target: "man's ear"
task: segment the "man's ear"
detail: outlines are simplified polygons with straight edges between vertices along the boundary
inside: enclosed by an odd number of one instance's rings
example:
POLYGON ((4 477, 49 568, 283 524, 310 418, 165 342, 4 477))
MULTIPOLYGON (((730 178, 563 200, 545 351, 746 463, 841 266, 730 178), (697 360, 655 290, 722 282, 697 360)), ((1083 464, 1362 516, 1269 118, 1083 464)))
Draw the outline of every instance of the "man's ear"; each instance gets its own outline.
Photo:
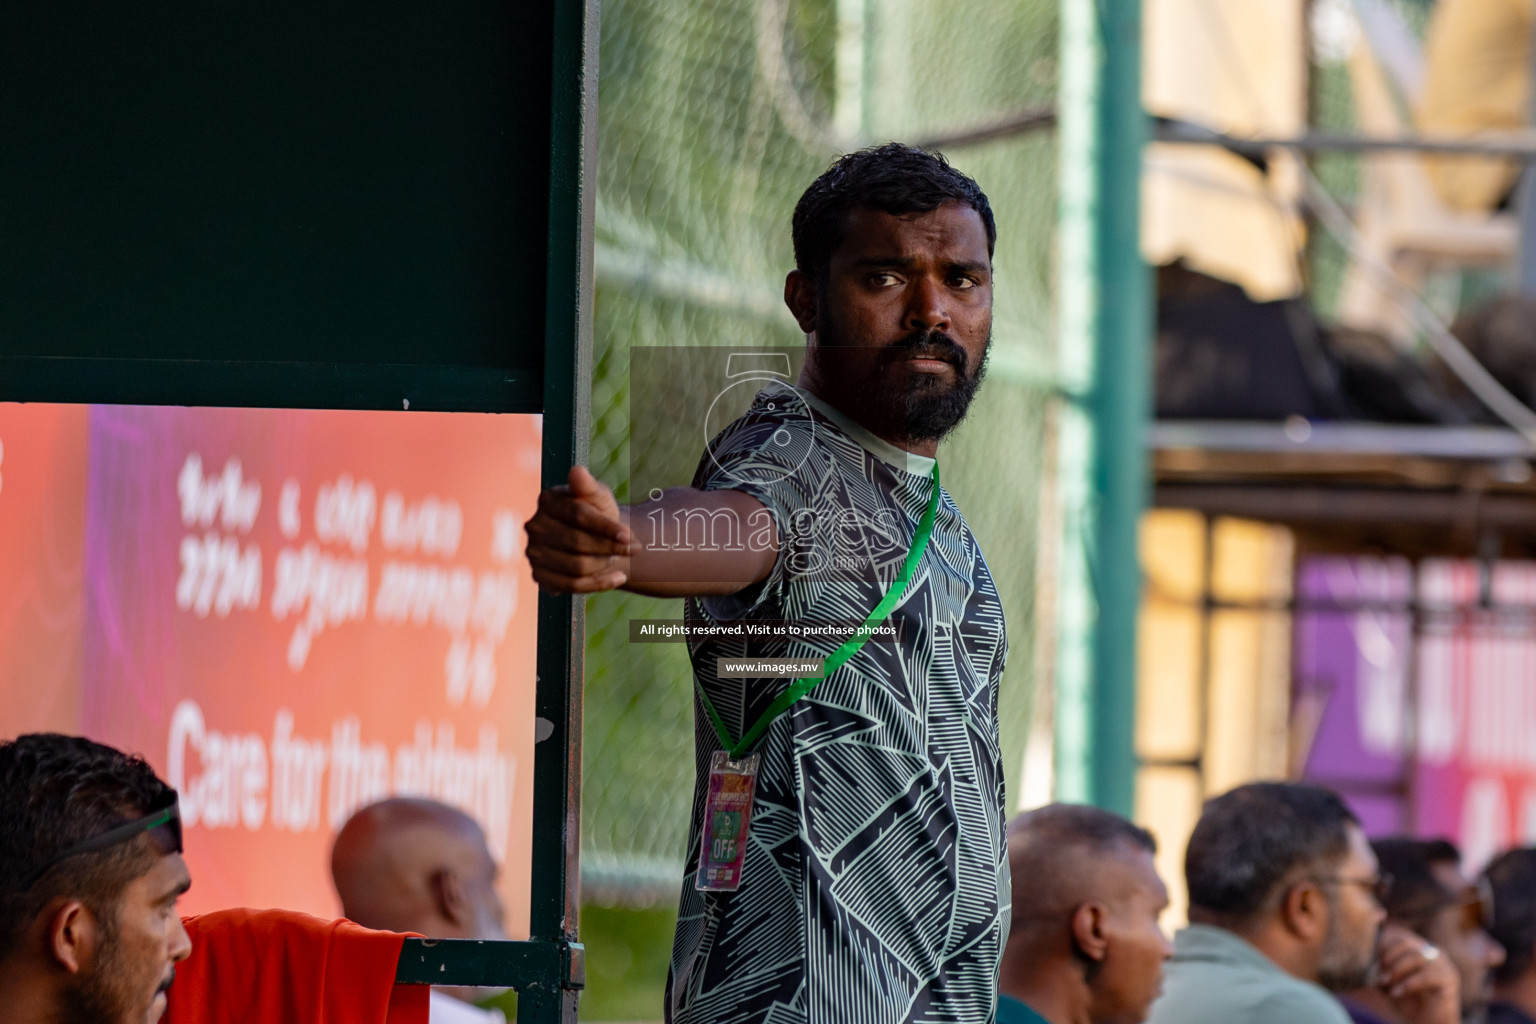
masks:
POLYGON ((1331 908, 1321 887, 1311 881, 1300 881, 1289 886, 1284 892, 1278 909, 1281 921, 1288 931, 1305 942, 1312 943, 1321 941, 1326 936, 1331 908))
POLYGON ((1075 910, 1071 919, 1071 926, 1074 943, 1083 956, 1094 962, 1101 962, 1106 958, 1109 941, 1107 924, 1108 908, 1100 902, 1088 902, 1081 905, 1075 910))
POLYGON ((797 269, 789 272, 786 278, 784 295, 785 303, 794 316, 802 332, 808 335, 815 333, 817 326, 817 310, 818 300, 815 283, 810 276, 797 269))
POLYGON ((465 934, 469 934, 474 920, 473 907, 463 880, 457 872, 449 868, 437 870, 431 877, 431 890, 438 914, 465 934))
POLYGON ((56 908, 47 919, 47 951, 61 967, 71 974, 78 973, 91 962, 97 944, 99 925, 91 911, 80 900, 69 900, 56 908))

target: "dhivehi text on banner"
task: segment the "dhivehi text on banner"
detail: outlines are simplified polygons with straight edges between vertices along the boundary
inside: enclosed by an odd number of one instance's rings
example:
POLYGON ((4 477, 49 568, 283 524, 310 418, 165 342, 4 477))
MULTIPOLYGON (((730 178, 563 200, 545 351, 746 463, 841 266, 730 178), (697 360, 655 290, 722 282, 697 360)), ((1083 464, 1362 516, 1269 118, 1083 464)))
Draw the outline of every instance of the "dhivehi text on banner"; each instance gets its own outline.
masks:
POLYGON ((427 795, 460 807, 479 820, 500 865, 512 936, 527 933, 533 758, 536 594, 523 553, 521 525, 533 510, 539 481, 540 421, 538 416, 0 404, 0 734, 46 729, 77 732, 143 755, 179 790, 194 885, 183 904, 190 913, 230 906, 287 907, 327 916, 340 912, 327 873, 333 833, 357 806, 391 794, 427 795))

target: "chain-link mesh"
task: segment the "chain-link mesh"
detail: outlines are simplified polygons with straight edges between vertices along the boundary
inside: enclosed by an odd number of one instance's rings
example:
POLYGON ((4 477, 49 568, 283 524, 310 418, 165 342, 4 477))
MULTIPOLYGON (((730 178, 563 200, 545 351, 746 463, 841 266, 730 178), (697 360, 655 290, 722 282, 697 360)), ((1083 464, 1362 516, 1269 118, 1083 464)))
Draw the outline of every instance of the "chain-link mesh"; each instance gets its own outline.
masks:
MULTIPOLYGON (((803 345, 781 298, 784 273, 792 266, 789 220, 797 196, 837 153, 878 141, 939 139, 1054 100, 1057 0, 607 0, 603 13, 599 131, 593 470, 628 501, 630 461, 645 462, 644 435, 630 436, 628 374, 630 350, 638 346, 803 345)), ((1004 598, 1012 644, 1000 711, 1011 786, 1016 784, 1030 708, 1035 653, 1035 570, 1041 486, 1048 462, 1046 422, 1053 377, 1050 259, 1056 200, 1054 137, 1046 132, 949 149, 947 155, 987 190, 998 219, 995 332, 989 379, 965 424, 940 451, 945 481, 979 536, 1004 598)), ((680 603, 609 593, 589 600, 582 850, 585 897, 598 902, 671 901, 680 883, 693 771, 690 673, 683 645, 628 643, 628 619, 681 617, 680 603)))
MULTIPOLYGON (((1355 14, 1352 0, 1311 0, 1311 123, 1317 130, 1345 134, 1381 134, 1363 129, 1358 122, 1347 61, 1356 46, 1370 45, 1355 14)), ((1318 226, 1310 233, 1308 250, 1309 296, 1317 312, 1328 321, 1338 315, 1342 289, 1350 258, 1341 242, 1318 226)), ((1447 319, 1491 296, 1499 287, 1500 273, 1483 268, 1440 267, 1430 275, 1425 296, 1434 310, 1447 319)), ((1320 153, 1312 157, 1312 166, 1324 188, 1347 209, 1357 206, 1363 185, 1362 163, 1369 158, 1351 150, 1320 153)), ((1422 44, 1428 27, 1435 0, 1387 0, 1388 5, 1422 44)), ((1410 134, 1415 130, 1410 122, 1403 131, 1410 134)))

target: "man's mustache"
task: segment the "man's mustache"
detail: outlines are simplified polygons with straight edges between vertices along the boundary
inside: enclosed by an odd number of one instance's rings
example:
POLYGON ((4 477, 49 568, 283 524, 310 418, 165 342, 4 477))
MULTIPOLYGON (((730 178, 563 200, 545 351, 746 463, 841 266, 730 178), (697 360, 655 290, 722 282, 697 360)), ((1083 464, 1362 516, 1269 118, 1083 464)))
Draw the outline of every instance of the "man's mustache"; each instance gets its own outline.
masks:
POLYGON ((888 346, 883 353, 883 361, 890 363, 916 358, 925 358, 939 360, 953 364, 962 376, 966 374, 968 363, 967 353, 956 341, 942 331, 929 330, 914 332, 888 346))
POLYGON ((175 970, 173 966, 156 990, 156 995, 167 992, 174 982, 175 974, 175 970))

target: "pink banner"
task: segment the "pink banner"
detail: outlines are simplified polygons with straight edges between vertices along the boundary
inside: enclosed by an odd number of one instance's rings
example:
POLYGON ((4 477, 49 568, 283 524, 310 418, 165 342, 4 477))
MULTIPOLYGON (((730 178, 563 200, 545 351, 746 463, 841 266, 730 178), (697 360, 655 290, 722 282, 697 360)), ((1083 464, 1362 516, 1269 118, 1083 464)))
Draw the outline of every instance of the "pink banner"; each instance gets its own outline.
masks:
POLYGON ((1308 742, 1305 776, 1343 791, 1373 834, 1404 832, 1456 840, 1472 869, 1509 846, 1536 843, 1536 562, 1427 560, 1414 567, 1403 559, 1309 558, 1301 568, 1298 592, 1295 724, 1308 742))
POLYGON ((522 552, 521 527, 536 501, 540 453, 538 417, 472 415, 0 405, 0 724, 8 735, 35 728, 72 729, 144 755, 180 790, 194 884, 185 906, 192 913, 235 905, 288 907, 326 915, 338 912, 326 865, 333 832, 358 805, 394 793, 429 795, 464 808, 479 820, 500 863, 513 934, 526 934, 534 729, 535 590, 522 552))

